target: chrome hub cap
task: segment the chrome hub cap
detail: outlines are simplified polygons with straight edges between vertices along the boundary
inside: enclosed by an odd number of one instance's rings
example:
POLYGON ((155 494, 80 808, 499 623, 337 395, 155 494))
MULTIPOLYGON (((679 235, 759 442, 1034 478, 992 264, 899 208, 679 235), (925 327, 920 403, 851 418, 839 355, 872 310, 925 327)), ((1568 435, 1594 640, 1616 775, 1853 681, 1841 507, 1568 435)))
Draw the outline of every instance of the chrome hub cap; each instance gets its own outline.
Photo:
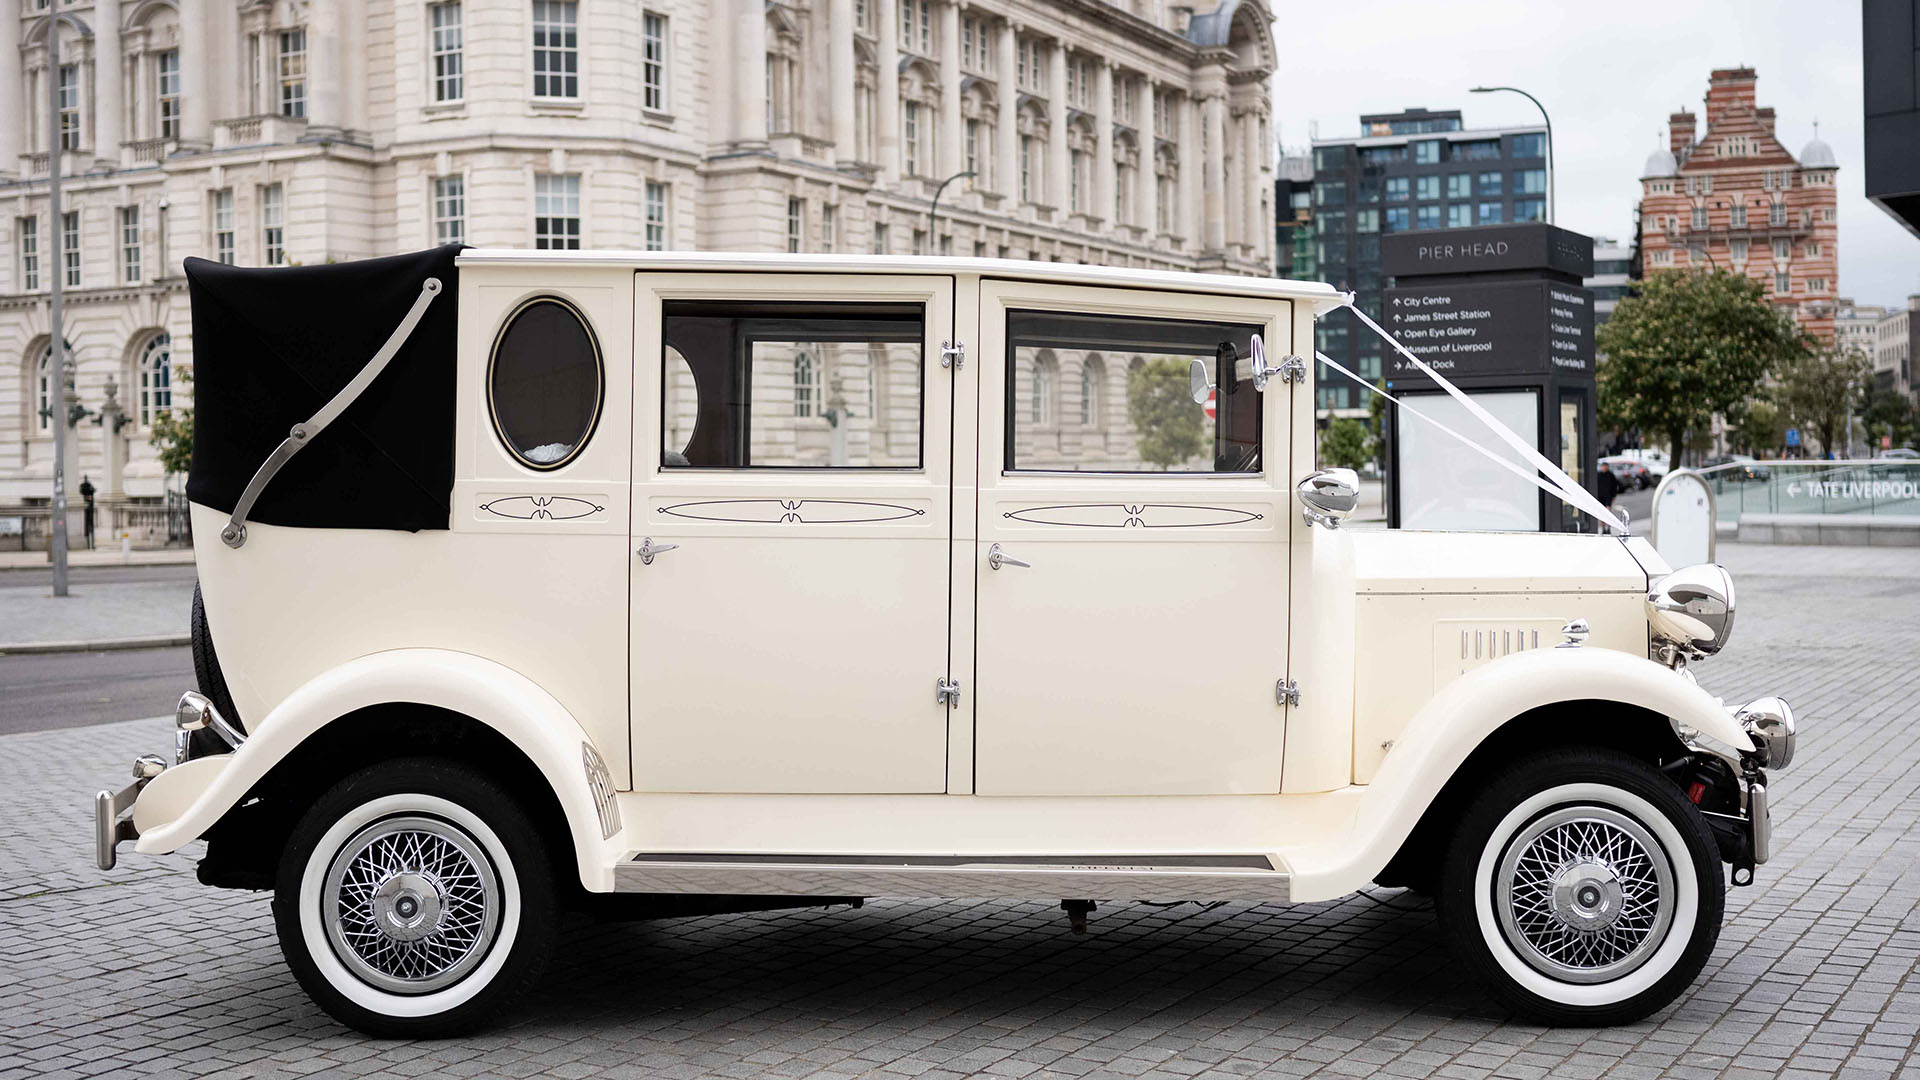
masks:
POLYGON ((334 952, 357 977, 378 988, 402 994, 428 993, 456 982, 479 964, 496 938, 501 916, 501 896, 497 878, 481 846, 463 831, 439 818, 406 815, 377 822, 355 835, 333 859, 322 894, 322 914, 334 952))
POLYGON ((1596 983, 1616 979, 1638 968, 1659 948, 1673 919, 1674 873, 1657 841, 1637 820, 1608 806, 1579 806, 1549 812, 1522 829, 1509 844, 1497 870, 1495 905, 1507 943, 1532 967, 1554 978, 1571 983, 1596 983))

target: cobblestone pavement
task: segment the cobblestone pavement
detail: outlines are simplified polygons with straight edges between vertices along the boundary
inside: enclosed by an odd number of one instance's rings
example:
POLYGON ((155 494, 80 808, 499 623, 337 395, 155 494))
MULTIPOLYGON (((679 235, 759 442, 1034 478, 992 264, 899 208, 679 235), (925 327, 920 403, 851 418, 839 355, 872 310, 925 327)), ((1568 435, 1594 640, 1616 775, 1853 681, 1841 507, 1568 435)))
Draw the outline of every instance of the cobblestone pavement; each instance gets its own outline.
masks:
POLYGON ((190 874, 197 850, 161 859, 128 854, 111 875, 92 869, 85 795, 122 775, 130 755, 164 745, 164 724, 148 721, 0 737, 0 1003, 0 1079, 46 1075, 745 1077, 1381 1075, 1399 1077, 1920 1077, 1920 757, 1914 704, 1920 688, 1920 556, 1911 552, 1725 547, 1722 558, 1742 574, 1740 625, 1728 654, 1699 666, 1702 682, 1732 699, 1784 689, 1805 719, 1800 761, 1775 784, 1778 851, 1753 888, 1731 890, 1725 929, 1706 973, 1676 1005, 1644 1023, 1608 1030, 1548 1030, 1516 1022, 1460 976, 1436 937, 1434 918, 1411 897, 1387 892, 1308 906, 1105 907, 1078 938, 1050 903, 880 901, 863 908, 612 925, 570 924, 552 974, 500 1030, 446 1043, 370 1042, 332 1023, 305 999, 281 964, 263 897, 199 888, 190 874))

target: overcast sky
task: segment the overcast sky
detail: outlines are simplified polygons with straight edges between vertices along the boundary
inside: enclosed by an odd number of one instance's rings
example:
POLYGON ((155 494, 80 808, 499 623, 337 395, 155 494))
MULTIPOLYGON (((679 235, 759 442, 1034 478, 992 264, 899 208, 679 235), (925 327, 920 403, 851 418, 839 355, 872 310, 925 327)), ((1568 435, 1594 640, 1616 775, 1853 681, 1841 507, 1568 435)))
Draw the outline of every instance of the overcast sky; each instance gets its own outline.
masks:
POLYGON ((1519 94, 1469 95, 1473 85, 1512 85, 1539 97, 1554 120, 1558 224, 1583 233, 1629 239, 1645 156, 1665 141, 1665 117, 1683 105, 1701 116, 1710 69, 1743 65, 1756 68, 1758 104, 1777 109, 1777 134, 1796 156, 1814 133, 1814 121, 1838 157, 1840 294, 1866 304, 1893 304, 1920 290, 1920 241, 1864 197, 1860 3, 1856 0, 1625 0, 1575 4, 1519 0, 1371 0, 1327 15, 1276 3, 1273 30, 1281 59, 1273 102, 1282 140, 1289 148, 1306 146, 1314 123, 1321 138, 1357 135, 1359 115, 1416 106, 1462 109, 1467 128, 1537 122, 1538 112, 1519 94))

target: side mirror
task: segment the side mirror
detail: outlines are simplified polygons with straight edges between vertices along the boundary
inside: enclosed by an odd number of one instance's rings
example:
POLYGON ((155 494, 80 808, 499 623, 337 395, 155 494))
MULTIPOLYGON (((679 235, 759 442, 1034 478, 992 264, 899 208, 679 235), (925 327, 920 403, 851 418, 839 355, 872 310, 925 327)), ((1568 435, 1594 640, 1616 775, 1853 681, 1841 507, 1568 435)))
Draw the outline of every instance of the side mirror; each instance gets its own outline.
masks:
POLYGON ((1317 471, 1301 481, 1296 488, 1296 494, 1302 505, 1302 516, 1310 523, 1334 529, 1357 508, 1359 497, 1359 477, 1353 469, 1337 468, 1317 471))
POLYGON ((1205 405, 1214 388, 1207 371, 1204 361, 1195 358, 1190 365, 1190 384, 1191 396, 1196 404, 1205 405))

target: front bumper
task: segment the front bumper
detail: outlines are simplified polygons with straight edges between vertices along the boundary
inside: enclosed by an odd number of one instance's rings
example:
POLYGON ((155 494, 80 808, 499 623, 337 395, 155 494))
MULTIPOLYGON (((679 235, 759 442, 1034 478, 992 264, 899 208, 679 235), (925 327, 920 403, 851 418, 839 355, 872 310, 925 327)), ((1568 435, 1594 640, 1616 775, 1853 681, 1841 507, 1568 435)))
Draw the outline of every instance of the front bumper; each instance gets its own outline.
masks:
MULTIPOLYGON (((116 864, 118 844, 139 839, 140 831, 132 817, 127 816, 149 784, 170 768, 169 763, 157 755, 147 754, 137 758, 132 769, 133 783, 118 791, 100 790, 94 795, 96 863, 101 870, 112 870, 116 864)), ((182 696, 176 711, 174 766, 185 764, 193 755, 193 734, 203 730, 210 731, 230 749, 237 750, 245 741, 245 735, 218 712, 208 699, 196 692, 189 691, 182 696)))

